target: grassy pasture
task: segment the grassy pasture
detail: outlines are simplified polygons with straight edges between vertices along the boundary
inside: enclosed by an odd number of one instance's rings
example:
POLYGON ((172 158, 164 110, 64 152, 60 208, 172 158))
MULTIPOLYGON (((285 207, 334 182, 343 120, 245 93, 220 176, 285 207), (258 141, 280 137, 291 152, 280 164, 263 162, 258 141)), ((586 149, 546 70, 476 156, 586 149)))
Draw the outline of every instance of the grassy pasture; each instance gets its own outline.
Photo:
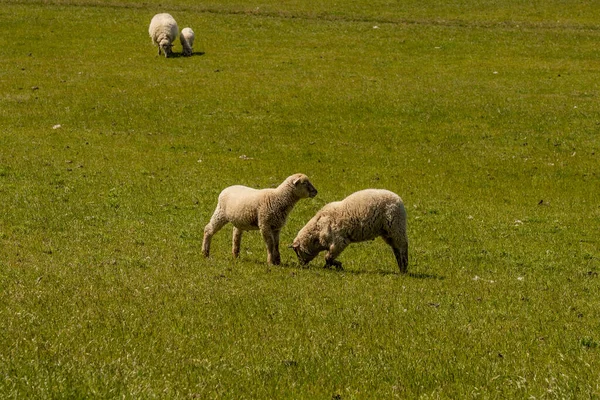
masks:
POLYGON ((420 1, 284 1, 203 3, 181 0, 150 2, 106 0, 0 1, 0 328, 0 397, 5 398, 591 398, 600 397, 600 199, 599 6, 590 1, 420 1), (365 187, 383 187, 401 194, 409 211, 410 275, 398 275, 392 253, 381 240, 353 245, 342 254, 343 272, 323 270, 321 256, 304 269, 299 267, 292 251, 282 251, 283 266, 267 267, 265 249, 258 234, 245 234, 240 260, 230 259, 230 226, 215 236, 210 260, 200 256, 203 227, 209 219, 221 189, 234 183, 269 188, 296 171, 309 174, 320 195, 297 204, 282 234, 283 247, 321 206, 365 187), (194 27, 203 56, 158 58, 146 31, 152 14, 170 11, 181 27, 194 27))

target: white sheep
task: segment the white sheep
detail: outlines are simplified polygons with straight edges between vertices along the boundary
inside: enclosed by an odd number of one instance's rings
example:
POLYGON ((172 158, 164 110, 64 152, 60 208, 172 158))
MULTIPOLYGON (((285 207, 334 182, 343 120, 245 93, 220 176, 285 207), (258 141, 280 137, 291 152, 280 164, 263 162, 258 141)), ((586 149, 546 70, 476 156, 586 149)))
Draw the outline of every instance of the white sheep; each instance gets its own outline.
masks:
POLYGON ((180 40, 183 50, 183 56, 191 56, 193 53, 193 46, 195 38, 194 32, 191 28, 187 27, 182 29, 180 35, 180 40))
POLYGON ((390 191, 381 189, 366 189, 352 194, 340 201, 327 204, 301 229, 290 247, 294 249, 301 264, 305 265, 317 256, 320 251, 328 250, 325 259, 327 268, 332 266, 342 270, 342 263, 336 260, 339 255, 350 243, 366 241, 381 236, 392 248, 401 273, 406 273, 408 265, 408 242, 406 224, 406 212, 402 199, 396 194, 390 191))
POLYGON ((281 228, 285 225, 288 216, 295 205, 300 199, 316 196, 317 191, 305 174, 296 174, 289 177, 275 189, 255 189, 238 185, 228 187, 220 193, 217 206, 211 219, 204 229, 204 236, 202 250, 205 257, 209 256, 212 236, 230 221, 234 225, 232 251, 234 257, 238 257, 240 249, 241 239, 243 231, 252 230, 260 230, 267 247, 267 262, 274 265, 280 265, 279 241, 281 228))
POLYGON ((149 34, 154 44, 158 46, 158 55, 161 55, 161 49, 164 53, 165 57, 169 57, 172 53, 173 42, 174 42, 178 35, 178 26, 174 18, 169 13, 163 13, 157 14, 151 20, 149 28, 149 34))

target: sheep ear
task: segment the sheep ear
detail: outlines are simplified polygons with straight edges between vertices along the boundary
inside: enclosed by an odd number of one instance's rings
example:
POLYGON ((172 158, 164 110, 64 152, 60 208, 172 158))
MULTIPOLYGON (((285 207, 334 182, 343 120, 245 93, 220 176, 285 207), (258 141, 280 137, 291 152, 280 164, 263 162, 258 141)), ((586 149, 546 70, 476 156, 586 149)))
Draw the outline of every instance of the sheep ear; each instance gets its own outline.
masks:
POLYGON ((294 184, 292 185, 297 185, 300 180, 300 178, 295 178, 297 179, 294 179, 292 183, 294 184))
POLYGON ((292 248, 298 257, 299 253, 299 245, 295 245, 293 244, 289 246, 291 247, 289 248, 292 248))

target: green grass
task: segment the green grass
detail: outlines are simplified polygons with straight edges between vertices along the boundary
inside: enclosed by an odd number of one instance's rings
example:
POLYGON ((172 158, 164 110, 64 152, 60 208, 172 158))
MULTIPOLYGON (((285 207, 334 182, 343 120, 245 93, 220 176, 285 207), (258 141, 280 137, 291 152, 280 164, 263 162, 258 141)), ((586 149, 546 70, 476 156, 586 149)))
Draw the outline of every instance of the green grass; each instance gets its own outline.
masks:
POLYGON ((600 397, 600 239, 600 136, 598 7, 594 2, 466 1, 453 2, 391 1, 304 2, 296 1, 202 3, 180 0, 157 3, 109 0, 0 1, 0 323, 0 398, 595 398, 600 397), (245 234, 240 260, 230 259, 231 227, 214 236, 211 259, 201 257, 202 232, 224 187, 234 184, 271 188, 296 171, 308 174, 320 195, 297 204, 281 236, 283 248, 320 207, 366 187, 387 188, 403 197, 409 213, 410 275, 398 275, 392 252, 381 240, 352 245, 341 255, 344 272, 322 270, 322 256, 302 269, 289 249, 282 250, 283 266, 267 267, 265 247, 257 233, 245 234), (169 10, 181 25, 194 27, 203 56, 158 58, 146 31, 152 15, 169 10))

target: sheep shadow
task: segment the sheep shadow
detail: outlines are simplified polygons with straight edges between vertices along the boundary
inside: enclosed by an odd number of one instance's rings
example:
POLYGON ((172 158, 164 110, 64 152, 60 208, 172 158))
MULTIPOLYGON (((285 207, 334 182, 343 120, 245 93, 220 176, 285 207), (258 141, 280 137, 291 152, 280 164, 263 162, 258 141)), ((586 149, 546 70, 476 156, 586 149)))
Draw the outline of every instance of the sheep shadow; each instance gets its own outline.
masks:
POLYGON ((194 52, 189 56, 184 56, 183 53, 177 53, 173 52, 168 58, 190 58, 204 55, 206 53, 204 52, 194 52))
POLYGON ((441 275, 432 274, 418 273, 408 273, 408 276, 412 278, 418 279, 422 279, 441 280, 446 280, 445 276, 441 275))
POLYGON ((279 265, 270 267, 278 267, 287 269, 300 270, 311 269, 320 270, 332 273, 342 273, 359 276, 361 275, 398 276, 404 276, 415 279, 432 280, 444 280, 447 278, 441 275, 421 273, 410 272, 403 274, 396 270, 388 270, 378 269, 374 270, 358 269, 360 270, 352 269, 346 269, 338 270, 334 268, 330 268, 323 266, 314 266, 308 265, 304 266, 293 262, 283 262, 279 265))
POLYGON ((403 274, 398 271, 384 270, 377 270, 342 270, 340 271, 332 270, 332 272, 338 272, 350 274, 355 275, 371 275, 388 276, 392 275, 401 276, 406 276, 415 279, 443 280, 446 278, 443 276, 433 274, 417 273, 410 272, 403 274))

